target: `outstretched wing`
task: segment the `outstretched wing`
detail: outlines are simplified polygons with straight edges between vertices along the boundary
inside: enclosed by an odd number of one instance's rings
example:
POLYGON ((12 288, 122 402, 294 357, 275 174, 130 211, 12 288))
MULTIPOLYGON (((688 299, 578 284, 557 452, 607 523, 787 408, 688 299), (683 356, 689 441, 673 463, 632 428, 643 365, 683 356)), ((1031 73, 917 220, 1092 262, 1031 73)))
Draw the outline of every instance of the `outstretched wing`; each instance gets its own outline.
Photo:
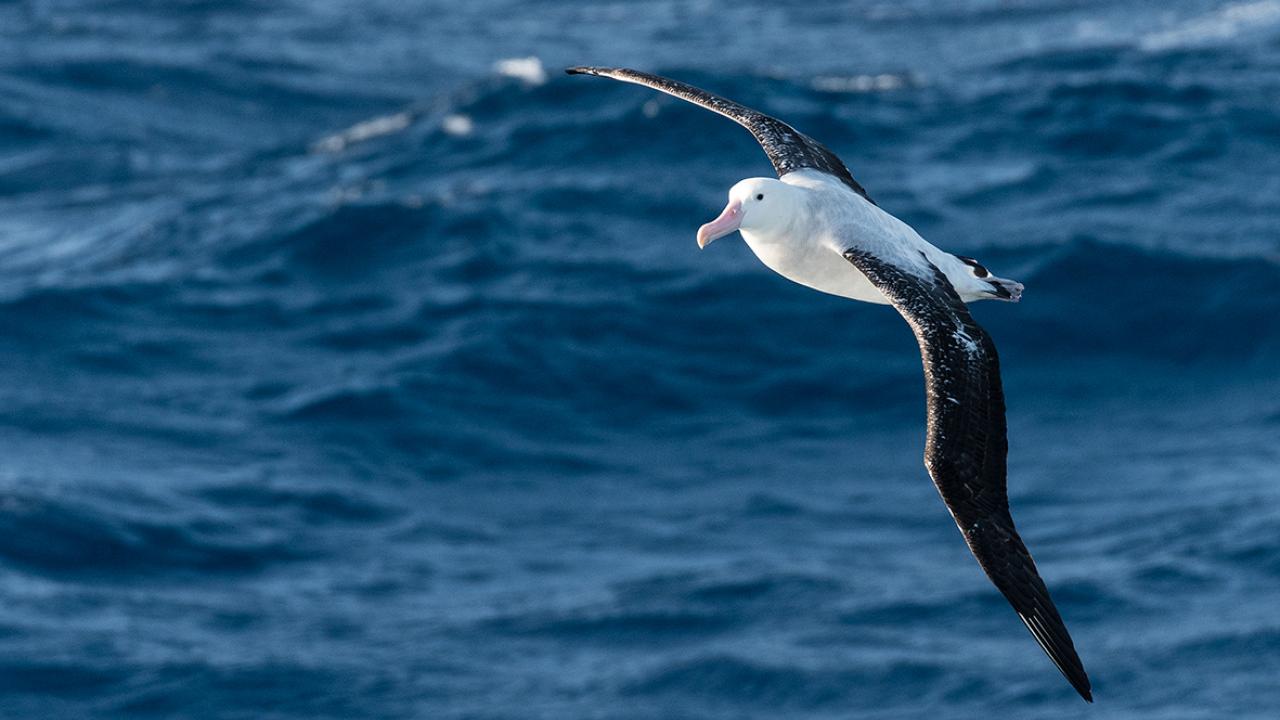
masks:
POLYGON ((721 97, 684 83, 660 76, 625 68, 573 67, 566 70, 567 74, 588 74, 643 85, 680 98, 732 119, 749 130, 762 147, 780 177, 794 171, 807 168, 822 171, 835 177, 867 200, 872 202, 864 189, 851 175, 840 159, 826 147, 779 120, 721 97))
POLYGON ((1004 400, 997 351, 990 337, 974 320, 944 274, 924 258, 925 274, 902 267, 855 248, 842 254, 880 290, 911 326, 922 351, 927 398, 927 431, 925 465, 972 552, 992 582, 1008 600, 1045 652, 1084 699, 1092 701, 1089 680, 1066 628, 1009 513, 1006 480, 1007 437, 1004 400))

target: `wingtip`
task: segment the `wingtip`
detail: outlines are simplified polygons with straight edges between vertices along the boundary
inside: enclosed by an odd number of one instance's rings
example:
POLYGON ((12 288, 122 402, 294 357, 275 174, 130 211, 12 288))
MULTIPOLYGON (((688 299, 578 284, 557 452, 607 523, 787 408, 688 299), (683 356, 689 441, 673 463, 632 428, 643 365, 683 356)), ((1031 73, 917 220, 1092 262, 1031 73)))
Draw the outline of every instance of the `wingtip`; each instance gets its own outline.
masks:
POLYGON ((1059 670, 1064 670, 1063 674, 1076 692, 1081 696, 1084 701, 1091 704, 1094 702, 1092 693, 1091 684, 1087 674, 1081 669, 1078 676, 1073 673, 1069 675, 1061 666, 1059 670))
POLYGON ((1068 681, 1085 702, 1092 704, 1094 702, 1090 680, 1087 675, 1082 670, 1080 676, 1076 677, 1067 676, 1068 681))
POLYGON ((1037 615, 1027 615, 1020 612, 1019 616, 1039 645, 1073 689, 1088 703, 1093 702, 1090 680, 1076 652, 1064 625, 1058 620, 1057 627, 1046 626, 1042 618, 1037 615), (1050 628, 1061 631, 1061 635, 1051 632, 1050 628))
POLYGON ((594 66, 573 66, 565 68, 565 73, 569 75, 586 74, 592 75, 597 74, 602 69, 594 66))
POLYGON ((1092 704, 1094 701, 1092 693, 1091 684, 1089 679, 1082 668, 1080 678, 1070 681, 1073 687, 1087 703, 1092 704))
POLYGON ((1074 667, 1051 656, 1066 680, 1087 703, 1093 703, 1091 682, 1078 656, 1074 657, 1074 667))

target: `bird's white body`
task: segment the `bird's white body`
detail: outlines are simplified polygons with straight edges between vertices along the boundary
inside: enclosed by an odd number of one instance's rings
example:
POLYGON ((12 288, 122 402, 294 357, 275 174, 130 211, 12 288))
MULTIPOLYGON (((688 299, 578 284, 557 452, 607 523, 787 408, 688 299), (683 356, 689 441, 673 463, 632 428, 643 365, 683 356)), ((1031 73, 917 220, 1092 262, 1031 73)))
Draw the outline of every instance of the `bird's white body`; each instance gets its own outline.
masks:
POLYGON ((860 301, 887 305, 888 299, 841 254, 849 248, 862 249, 923 273, 930 272, 924 259, 942 271, 965 302, 994 298, 993 285, 999 282, 1017 300, 1023 286, 994 276, 978 277, 975 267, 929 243, 907 224, 865 199, 825 172, 802 170, 787 174, 780 180, 761 178, 742 181, 730 191, 731 202, 740 201, 748 207, 739 233, 762 263, 784 277, 815 290, 860 301), (751 207, 757 194, 766 196, 751 207), (788 189, 779 193, 779 183, 788 189))

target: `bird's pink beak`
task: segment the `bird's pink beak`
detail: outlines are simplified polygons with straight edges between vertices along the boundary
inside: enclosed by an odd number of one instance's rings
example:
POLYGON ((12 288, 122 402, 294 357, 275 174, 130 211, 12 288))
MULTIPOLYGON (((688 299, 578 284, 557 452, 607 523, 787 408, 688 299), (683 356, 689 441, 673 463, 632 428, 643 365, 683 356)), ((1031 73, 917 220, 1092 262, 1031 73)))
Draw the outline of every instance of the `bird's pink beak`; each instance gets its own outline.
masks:
POLYGON ((713 241, 739 229, 742 219, 742 207, 740 201, 732 200, 717 218, 701 226, 697 234, 697 241, 700 248, 704 248, 713 241))

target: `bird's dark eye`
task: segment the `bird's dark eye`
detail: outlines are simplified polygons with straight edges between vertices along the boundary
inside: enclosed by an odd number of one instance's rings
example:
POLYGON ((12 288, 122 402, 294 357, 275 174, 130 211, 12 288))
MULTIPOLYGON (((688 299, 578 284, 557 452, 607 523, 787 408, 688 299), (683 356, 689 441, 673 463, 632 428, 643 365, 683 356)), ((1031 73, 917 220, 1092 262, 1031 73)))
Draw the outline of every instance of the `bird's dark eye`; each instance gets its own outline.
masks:
POLYGON ((763 200, 764 196, 763 194, 757 194, 756 196, 756 200, 758 201, 763 200))

